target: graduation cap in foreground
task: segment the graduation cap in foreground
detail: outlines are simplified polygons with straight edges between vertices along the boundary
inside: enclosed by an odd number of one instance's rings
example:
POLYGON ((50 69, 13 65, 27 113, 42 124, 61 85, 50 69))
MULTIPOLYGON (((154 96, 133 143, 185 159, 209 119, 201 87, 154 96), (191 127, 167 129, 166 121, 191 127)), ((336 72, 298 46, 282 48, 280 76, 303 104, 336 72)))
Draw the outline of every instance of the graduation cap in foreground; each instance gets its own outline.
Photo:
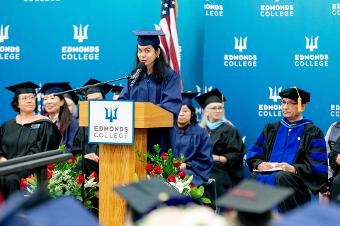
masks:
POLYGON ((87 95, 95 93, 101 93, 104 99, 105 99, 105 95, 112 90, 113 86, 109 84, 105 83, 106 84, 96 85, 95 84, 101 83, 101 81, 91 78, 82 86, 85 86, 94 85, 96 86, 91 86, 87 88, 82 91, 82 94, 87 97, 87 95))
POLYGON ((120 186, 115 187, 114 190, 123 198, 124 198, 132 209, 134 214, 134 220, 138 220, 139 218, 162 205, 169 206, 183 205, 194 202, 191 198, 182 195, 170 185, 158 178, 153 177, 149 180, 142 180, 138 182, 120 186))
POLYGON ((39 86, 29 81, 26 82, 22 83, 21 83, 14 85, 6 87, 8 90, 13 92, 18 95, 21 94, 27 93, 31 93, 35 94, 37 92, 35 91, 38 87, 39 89, 39 86))
POLYGON ((99 225, 97 219, 78 201, 71 197, 66 197, 55 199, 49 199, 45 193, 45 195, 40 192, 36 191, 28 197, 24 197, 24 192, 20 191, 12 195, 5 203, 0 210, 0 225, 5 226, 14 226, 18 225, 22 226, 37 225, 45 226, 50 225, 58 226, 71 225, 94 226, 99 225))
POLYGON ((192 99, 198 95, 198 92, 193 92, 187 91, 189 92, 183 92, 181 93, 182 99, 182 105, 191 105, 192 107, 193 103, 192 100, 194 100, 192 99))
POLYGON ((273 224, 275 226, 300 226, 304 225, 313 226, 319 226, 323 225, 332 226, 338 226, 340 221, 340 205, 332 203, 328 204, 320 204, 317 202, 313 202, 291 211, 284 216, 278 221, 273 224))
POLYGON ((120 94, 124 87, 122 86, 117 85, 113 85, 111 92, 112 92, 116 95, 120 95, 120 94))
POLYGON ((242 223, 246 225, 264 225, 270 220, 271 216, 271 212, 272 208, 288 197, 293 194, 293 190, 288 188, 276 187, 269 186, 255 181, 255 180, 250 179, 246 180, 243 180, 239 185, 232 189, 226 194, 217 200, 217 206, 231 208, 238 212, 238 220, 242 223))
POLYGON ((209 104, 212 103, 221 103, 225 102, 225 99, 222 93, 217 89, 214 89, 212 90, 195 98, 196 100, 203 109, 209 104))
POLYGON ((137 41, 138 45, 143 46, 151 45, 154 46, 158 46, 160 45, 160 41, 159 36, 163 36, 165 35, 162 31, 158 30, 136 30, 132 32, 137 36, 138 36, 137 41))

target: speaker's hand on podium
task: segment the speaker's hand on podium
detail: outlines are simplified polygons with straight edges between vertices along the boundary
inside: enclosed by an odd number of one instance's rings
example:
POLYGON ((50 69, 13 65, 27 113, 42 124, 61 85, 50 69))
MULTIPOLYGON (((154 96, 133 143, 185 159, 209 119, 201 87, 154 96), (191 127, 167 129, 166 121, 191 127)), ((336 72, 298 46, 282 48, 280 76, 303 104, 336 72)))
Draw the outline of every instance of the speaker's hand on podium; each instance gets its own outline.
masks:
POLYGON ((98 156, 94 153, 88 153, 90 154, 86 154, 84 157, 87 159, 93 160, 94 161, 98 163, 99 161, 99 156, 98 156))

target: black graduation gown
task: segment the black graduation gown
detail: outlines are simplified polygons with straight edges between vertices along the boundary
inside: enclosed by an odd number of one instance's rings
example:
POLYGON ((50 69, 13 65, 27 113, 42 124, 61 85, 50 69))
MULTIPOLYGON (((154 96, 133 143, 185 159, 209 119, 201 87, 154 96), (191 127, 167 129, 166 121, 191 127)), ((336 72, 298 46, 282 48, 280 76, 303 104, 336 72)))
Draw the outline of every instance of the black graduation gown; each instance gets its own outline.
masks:
MULTIPOLYGON (((247 161, 250 171, 255 170, 262 161, 269 162, 273 153, 275 154, 278 151, 282 151, 280 148, 274 150, 275 144, 277 140, 280 141, 285 140, 287 146, 282 146, 284 149, 282 153, 285 155, 291 151, 289 147, 298 142, 297 152, 295 157, 290 164, 294 166, 297 172, 296 174, 282 171, 276 173, 268 174, 268 177, 273 174, 274 176, 274 185, 293 188, 295 192, 293 196, 290 197, 280 204, 280 211, 285 212, 305 203, 311 199, 310 193, 317 194, 327 181, 327 174, 328 170, 327 165, 327 156, 325 140, 322 131, 309 120, 303 119, 297 122, 291 123, 286 119, 282 119, 280 122, 269 124, 265 127, 263 131, 257 140, 249 149, 247 156, 247 161), (292 133, 300 127, 300 123, 304 125, 302 133, 297 139, 296 136, 277 136, 279 130, 282 123, 292 128, 287 132, 292 133)), ((258 176, 257 174, 253 174, 253 176, 258 176)))
MULTIPOLYGON (((217 197, 219 197, 223 194, 228 191, 229 188, 233 187, 240 182, 243 178, 243 168, 244 144, 241 137, 236 128, 229 124, 224 123, 216 129, 212 130, 207 128, 209 134, 212 142, 212 154, 223 156, 227 157, 227 163, 225 164, 215 161, 211 172, 211 177, 215 179, 216 183, 217 197)), ((214 189, 212 185, 207 188, 207 196, 212 200, 214 200, 214 189)))
MULTIPOLYGON (((86 127, 79 127, 79 128, 75 136, 72 148, 72 153, 75 154, 81 154, 85 155, 91 153, 95 153, 98 157, 99 155, 99 145, 97 144, 89 144, 88 141, 88 128, 86 127)), ((99 163, 89 159, 84 159, 83 163, 83 167, 84 173, 88 176, 94 171, 96 172, 99 177, 99 163)))
MULTIPOLYGON (((179 75, 175 72, 169 68, 167 68, 163 82, 158 83, 152 79, 150 79, 150 76, 144 73, 140 75, 140 78, 136 84, 132 87, 130 87, 130 82, 128 82, 127 86, 123 89, 120 95, 119 100, 133 100, 139 102, 150 102, 157 105, 174 114, 174 125, 177 120, 177 117, 181 107, 182 102, 181 98, 180 83, 179 75)), ((173 128, 157 128, 155 129, 148 129, 148 150, 152 152, 153 150, 153 145, 158 144, 161 146, 161 152, 167 152, 169 148, 173 148, 175 144, 175 132, 173 128)))
POLYGON ((338 201, 337 198, 340 194, 340 176, 339 172, 340 168, 340 165, 336 163, 336 159, 338 155, 339 153, 340 155, 340 137, 338 137, 338 138, 333 146, 330 153, 329 154, 329 162, 330 166, 333 171, 333 177, 332 186, 331 199, 334 200, 338 201))
MULTIPOLYGON (((28 124, 21 125, 16 123, 16 119, 5 122, 0 128, 0 155, 8 159, 19 157, 46 151, 58 149, 61 139, 61 135, 56 125, 49 120, 45 119, 35 121, 28 124)), ((22 177, 27 177, 30 172, 26 171, 22 171, 15 174, 0 176, 0 189, 4 194, 5 198, 14 192, 19 189, 20 181, 22 177)))

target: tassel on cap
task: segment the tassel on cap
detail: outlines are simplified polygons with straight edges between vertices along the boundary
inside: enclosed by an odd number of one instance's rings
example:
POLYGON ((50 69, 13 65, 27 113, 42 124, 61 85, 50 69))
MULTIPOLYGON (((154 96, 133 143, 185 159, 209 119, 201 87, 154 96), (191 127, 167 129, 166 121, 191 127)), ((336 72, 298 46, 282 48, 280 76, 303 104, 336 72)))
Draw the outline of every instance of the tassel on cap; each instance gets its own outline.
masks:
POLYGON ((298 87, 293 87, 296 89, 298 96, 298 111, 301 112, 302 112, 302 99, 297 88, 298 87))

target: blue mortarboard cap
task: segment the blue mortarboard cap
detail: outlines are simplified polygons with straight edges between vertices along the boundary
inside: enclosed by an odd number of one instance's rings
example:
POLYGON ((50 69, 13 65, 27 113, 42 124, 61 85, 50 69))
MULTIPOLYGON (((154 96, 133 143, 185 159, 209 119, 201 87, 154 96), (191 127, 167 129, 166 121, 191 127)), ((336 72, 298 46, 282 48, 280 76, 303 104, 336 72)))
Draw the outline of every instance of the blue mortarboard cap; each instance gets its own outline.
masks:
POLYGON ((10 226, 19 225, 23 226, 40 225, 53 225, 57 226, 72 225, 76 225, 95 226, 99 225, 97 219, 78 201, 71 197, 66 197, 55 199, 39 198, 42 196, 37 192, 28 197, 23 197, 23 192, 19 192, 9 198, 0 210, 0 225, 5 226, 10 226))
POLYGON ((181 93, 182 97, 182 105, 188 105, 192 106, 193 104, 192 100, 194 100, 192 99, 198 95, 198 92, 193 92, 187 91, 189 92, 183 92, 181 93))
MULTIPOLYGON (((182 195, 170 185, 158 178, 153 177, 149 180, 143 180, 133 183, 126 185, 115 187, 116 192, 123 198, 124 198, 134 211, 141 215, 143 215, 163 204, 166 205, 174 205, 179 204, 188 203, 188 197, 185 197, 182 195)), ((191 203, 193 201, 190 199, 191 203)))
POLYGON ((21 83, 14 85, 6 87, 6 89, 7 89, 17 94, 32 93, 36 93, 35 89, 40 87, 39 86, 29 81, 27 82, 21 83))
POLYGON ((306 205, 291 211, 284 216, 277 222, 272 225, 277 226, 303 226, 301 225, 316 226, 324 225, 331 226, 338 226, 340 221, 340 205, 331 203, 329 204, 319 204, 318 202, 314 202, 306 205))
POLYGON ((68 82, 58 82, 56 83, 45 83, 39 91, 39 92, 45 94, 43 95, 48 95, 54 93, 63 92, 72 89, 68 82))
POLYGON ((132 32, 137 36, 138 36, 137 41, 139 45, 144 46, 150 45, 154 46, 158 46, 160 45, 160 41, 159 36, 161 36, 165 35, 162 31, 158 30, 136 30, 132 32))
POLYGON ((279 95, 282 98, 288 98, 293 100, 298 101, 298 98, 301 97, 301 102, 304 103, 310 102, 310 93, 303 90, 295 87, 290 87, 292 88, 288 88, 280 92, 279 95))
POLYGON ((214 89, 206 93, 200 95, 195 98, 196 100, 203 109, 209 104, 212 103, 223 103, 225 101, 225 98, 224 98, 222 93, 217 89, 214 89), (222 101, 223 98, 223 102, 222 101))

